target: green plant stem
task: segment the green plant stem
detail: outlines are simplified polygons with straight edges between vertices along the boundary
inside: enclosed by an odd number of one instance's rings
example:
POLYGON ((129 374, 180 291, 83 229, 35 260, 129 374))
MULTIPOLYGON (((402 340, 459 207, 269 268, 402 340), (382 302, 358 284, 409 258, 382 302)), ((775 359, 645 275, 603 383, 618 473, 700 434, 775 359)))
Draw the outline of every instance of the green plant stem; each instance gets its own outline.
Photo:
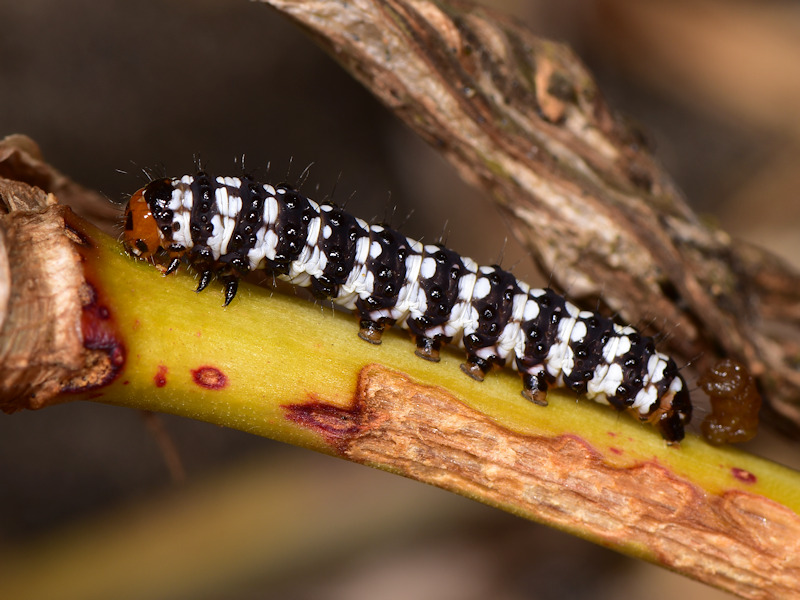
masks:
POLYGON ((794 471, 728 447, 712 447, 692 434, 678 447, 668 447, 654 429, 597 404, 553 391, 548 408, 536 406, 521 398, 519 377, 507 370, 493 373, 481 384, 461 374, 459 353, 447 351, 438 365, 418 359, 403 331, 388 331, 380 347, 359 340, 356 320, 325 305, 244 284, 233 304, 223 309, 221 286, 214 284, 201 294, 195 293, 196 278, 184 270, 167 278, 150 264, 133 260, 112 240, 84 225, 94 248, 82 250, 86 271, 125 349, 125 365, 111 384, 63 399, 83 398, 128 407, 180 415, 246 431, 342 457, 424 481, 680 571, 746 597, 758 597, 764 586, 782 589, 800 572, 800 476, 794 471), (782 558, 774 573, 762 570, 759 558, 782 558))

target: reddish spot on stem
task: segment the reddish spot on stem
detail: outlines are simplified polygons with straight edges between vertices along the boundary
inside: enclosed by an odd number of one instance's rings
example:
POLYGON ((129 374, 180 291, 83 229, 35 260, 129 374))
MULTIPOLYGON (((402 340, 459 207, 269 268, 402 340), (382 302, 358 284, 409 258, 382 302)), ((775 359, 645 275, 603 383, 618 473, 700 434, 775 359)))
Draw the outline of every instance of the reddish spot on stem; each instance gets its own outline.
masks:
POLYGON ((167 383, 166 376, 168 372, 168 368, 164 365, 160 364, 156 373, 153 378, 155 383, 156 387, 160 388, 164 387, 167 383))
POLYGON ((84 347, 89 350, 99 351, 107 355, 102 369, 97 369, 93 380, 82 380, 64 388, 68 392, 83 392, 108 385, 119 375, 126 361, 126 349, 118 330, 112 313, 102 296, 94 284, 90 282, 91 274, 87 264, 84 264, 86 281, 81 291, 82 304, 81 325, 84 347))
POLYGON ((228 381, 227 376, 220 370, 215 367, 209 366, 202 366, 197 369, 191 370, 193 379, 196 384, 204 388, 211 390, 220 390, 226 388, 228 381))
POLYGON ((69 211, 64 212, 65 231, 74 243, 82 264, 85 281, 79 291, 81 306, 81 317, 80 322, 84 348, 88 351, 86 355, 88 368, 81 375, 62 387, 62 391, 78 393, 101 388, 110 384, 119 376, 125 365, 127 352, 123 337, 118 328, 113 310, 114 305, 113 300, 109 299, 102 285, 102 280, 94 270, 100 257, 90 235, 85 232, 86 224, 69 211))
POLYGON ((614 447, 609 447, 609 450, 614 454, 620 455, 624 453, 623 452, 621 449, 614 447))
POLYGON ((364 409, 362 402, 356 402, 353 406, 343 408, 313 399, 313 402, 283 405, 282 408, 287 410, 286 419, 309 429, 314 430, 325 438, 328 443, 343 452, 349 440, 359 433, 363 425, 364 409))
POLYGON ((753 484, 757 482, 757 478, 756 475, 746 470, 739 468, 733 467, 731 470, 732 475, 738 480, 744 483, 753 484))

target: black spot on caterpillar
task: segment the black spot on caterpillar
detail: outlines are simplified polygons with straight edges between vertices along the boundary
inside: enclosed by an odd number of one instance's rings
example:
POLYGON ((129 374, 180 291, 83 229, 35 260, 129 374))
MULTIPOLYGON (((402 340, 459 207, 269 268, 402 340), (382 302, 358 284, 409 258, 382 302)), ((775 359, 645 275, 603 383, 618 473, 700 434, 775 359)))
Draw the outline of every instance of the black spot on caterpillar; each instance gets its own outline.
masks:
POLYGON ((145 258, 164 253, 170 259, 166 273, 175 271, 183 258, 200 273, 199 292, 215 277, 225 286, 225 306, 235 298, 239 277, 260 268, 295 285, 309 287, 314 294, 356 312, 360 319, 360 338, 378 345, 384 328, 397 323, 415 335, 418 356, 438 362, 441 344, 454 342, 464 346, 467 357, 462 369, 467 375, 481 381, 493 365, 511 364, 523 377, 523 396, 537 404, 546 405, 546 391, 552 385, 564 387, 620 410, 627 410, 656 425, 668 443, 680 441, 693 412, 687 387, 672 359, 656 351, 653 340, 629 326, 621 326, 599 314, 580 310, 550 289, 534 289, 497 266, 482 266, 441 245, 425 245, 383 225, 370 225, 332 204, 317 204, 286 184, 274 186, 257 182, 250 177, 213 177, 201 171, 193 176, 156 179, 132 196, 126 208, 124 243, 130 255, 145 258))

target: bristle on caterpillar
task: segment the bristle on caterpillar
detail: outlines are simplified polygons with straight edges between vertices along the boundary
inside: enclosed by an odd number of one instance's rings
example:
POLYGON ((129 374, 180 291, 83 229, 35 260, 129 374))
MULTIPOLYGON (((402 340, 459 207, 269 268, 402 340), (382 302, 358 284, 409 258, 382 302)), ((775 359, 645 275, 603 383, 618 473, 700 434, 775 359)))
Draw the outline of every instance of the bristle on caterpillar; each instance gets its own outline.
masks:
POLYGON ((654 341, 632 327, 619 325, 594 312, 580 310, 551 289, 534 289, 497 266, 483 266, 441 245, 425 245, 383 225, 371 225, 331 204, 317 204, 287 185, 262 184, 249 177, 213 177, 201 171, 195 175, 154 180, 132 196, 126 209, 124 243, 129 253, 142 259, 165 253, 169 261, 167 273, 173 272, 184 258, 200 275, 199 292, 216 277, 225 287, 225 306, 235 298, 239 278, 259 268, 295 285, 309 287, 314 294, 355 312, 360 320, 360 338, 378 345, 385 327, 397 324, 415 335, 417 356, 438 362, 441 344, 458 343, 467 351, 462 371, 480 381, 493 366, 508 363, 522 375, 524 397, 543 406, 550 386, 564 387, 654 424, 668 443, 680 442, 693 411, 687 387, 672 359, 656 351, 654 341))

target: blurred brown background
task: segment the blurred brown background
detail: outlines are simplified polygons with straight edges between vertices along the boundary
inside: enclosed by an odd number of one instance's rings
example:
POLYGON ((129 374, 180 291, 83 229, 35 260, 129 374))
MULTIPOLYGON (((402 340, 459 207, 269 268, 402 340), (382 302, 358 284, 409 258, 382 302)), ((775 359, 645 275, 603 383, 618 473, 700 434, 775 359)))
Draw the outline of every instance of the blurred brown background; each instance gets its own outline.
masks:
MULTIPOLYGON (((519 599, 642 597, 722 598, 720 593, 573 538, 415 483, 234 431, 165 416, 162 421, 185 463, 187 483, 173 483, 152 433, 138 413, 99 405, 74 404, 0 418, 0 571, 10 555, 42 579, 63 580, 60 596, 135 598, 484 598, 519 599)), ((389 221, 416 237, 434 239, 444 232, 450 246, 485 263, 500 260, 531 281, 541 281, 495 211, 442 161, 290 24, 264 5, 238 0, 88 1, 0 0, 0 135, 23 132, 38 141, 47 161, 118 204, 142 184, 141 167, 153 167, 172 175, 192 171, 194 153, 214 172, 239 171, 233 160, 245 153, 248 167, 264 177, 291 181, 314 162, 303 190, 312 197, 332 196, 360 216, 389 221)), ((800 3, 715 0, 583 1, 508 0, 494 4, 543 36, 568 41, 595 73, 608 100, 653 139, 659 156, 697 210, 733 234, 766 246, 800 267, 800 3)), ((786 463, 795 461, 796 447, 766 438, 753 447, 786 463)))

